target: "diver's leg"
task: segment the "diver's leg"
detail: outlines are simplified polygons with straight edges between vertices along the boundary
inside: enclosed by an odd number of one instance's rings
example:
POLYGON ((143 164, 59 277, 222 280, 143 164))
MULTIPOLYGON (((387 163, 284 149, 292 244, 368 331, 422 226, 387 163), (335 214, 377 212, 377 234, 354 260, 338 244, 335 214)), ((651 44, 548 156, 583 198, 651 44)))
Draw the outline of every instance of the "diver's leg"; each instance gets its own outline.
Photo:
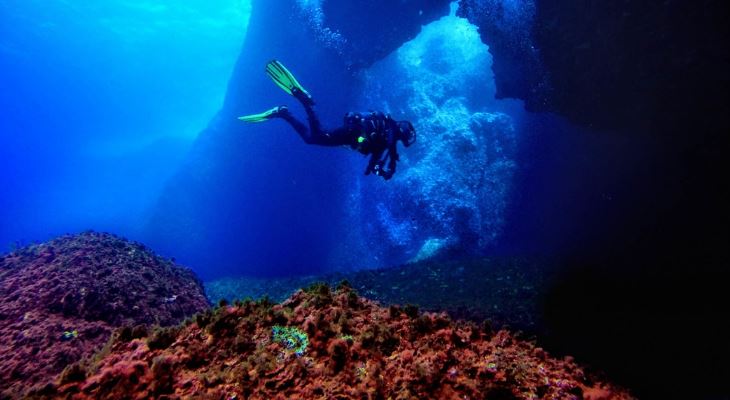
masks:
POLYGON ((295 87, 292 91, 292 94, 303 106, 307 115, 308 123, 309 121, 310 134, 312 138, 318 138, 324 136, 319 119, 315 112, 313 108, 314 102, 312 98, 305 93, 295 87))
POLYGON ((292 126, 295 130, 306 143, 311 144, 313 143, 311 133, 303 123, 297 119, 286 109, 278 113, 276 116, 283 119, 292 126))
POLYGON ((296 88, 292 88, 292 95, 300 101, 306 112, 309 125, 308 131, 302 125, 302 123, 295 119, 289 113, 288 117, 292 120, 287 120, 297 131, 307 144, 315 144, 323 146, 338 146, 350 144, 346 130, 341 128, 330 131, 325 131, 322 127, 318 117, 313 107, 314 103, 313 99, 307 94, 302 92, 296 88))
POLYGON ((306 104, 304 107, 307 115, 307 119, 309 124, 310 133, 313 138, 320 138, 327 135, 322 129, 321 124, 318 117, 315 112, 312 106, 306 104))
POLYGON ((322 128, 320 121, 314 109, 314 101, 309 95, 295 89, 292 92, 293 96, 299 100, 306 112, 309 125, 310 144, 315 144, 325 146, 338 146, 350 144, 344 129, 336 129, 331 131, 327 131, 322 128))

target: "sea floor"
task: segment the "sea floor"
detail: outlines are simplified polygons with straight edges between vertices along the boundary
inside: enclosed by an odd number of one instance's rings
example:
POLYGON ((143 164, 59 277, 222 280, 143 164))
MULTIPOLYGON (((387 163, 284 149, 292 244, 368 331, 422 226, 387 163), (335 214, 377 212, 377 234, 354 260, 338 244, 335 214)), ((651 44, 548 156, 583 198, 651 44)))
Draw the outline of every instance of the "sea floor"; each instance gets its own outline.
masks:
POLYGON ((479 322, 488 321, 497 328, 505 327, 531 334, 538 331, 542 299, 549 285, 553 263, 547 259, 529 258, 480 258, 467 260, 436 262, 423 262, 382 269, 364 270, 346 273, 335 273, 313 276, 265 279, 241 277, 205 282, 206 295, 214 304, 223 299, 231 301, 236 299, 268 297, 274 301, 283 301, 298 289, 316 282, 323 282, 334 285, 345 279, 361 295, 385 305, 396 304, 414 304, 426 311, 446 311, 451 317, 479 322))

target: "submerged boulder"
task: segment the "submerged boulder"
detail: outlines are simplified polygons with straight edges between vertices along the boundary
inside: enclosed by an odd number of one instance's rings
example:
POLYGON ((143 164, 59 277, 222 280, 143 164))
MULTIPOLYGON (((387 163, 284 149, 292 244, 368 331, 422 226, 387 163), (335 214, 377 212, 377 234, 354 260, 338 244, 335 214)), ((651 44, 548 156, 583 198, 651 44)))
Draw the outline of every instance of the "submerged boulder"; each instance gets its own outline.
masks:
POLYGON ((152 325, 172 325, 193 314, 209 308, 202 285, 192 272, 156 255, 145 246, 105 233, 86 232, 81 234, 64 236, 48 242, 19 249, 0 258, 0 392, 13 397, 35 384, 46 384, 71 364, 99 350, 107 341, 115 328, 123 326, 152 325))

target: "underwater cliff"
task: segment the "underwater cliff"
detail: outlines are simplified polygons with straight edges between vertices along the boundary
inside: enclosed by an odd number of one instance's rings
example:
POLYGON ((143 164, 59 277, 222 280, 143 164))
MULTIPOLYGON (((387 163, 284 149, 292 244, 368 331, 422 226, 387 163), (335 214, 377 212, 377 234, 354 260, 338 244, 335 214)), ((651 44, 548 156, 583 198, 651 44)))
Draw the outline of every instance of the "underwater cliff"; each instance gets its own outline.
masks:
MULTIPOLYGON (((196 238, 178 257, 216 266, 205 270, 212 277, 248 264, 247 274, 262 274, 261 264, 269 274, 288 274, 291 263, 308 262, 324 271, 393 265, 419 258, 460 253, 467 255, 481 254, 501 233, 515 162, 518 133, 512 120, 521 116, 517 103, 494 100, 494 85, 489 70, 491 59, 473 26, 452 14, 416 30, 438 10, 448 14, 448 7, 402 10, 411 20, 400 18, 398 27, 412 27, 391 35, 388 20, 371 23, 367 32, 342 32, 321 26, 319 12, 326 14, 327 5, 317 12, 297 3, 281 7, 290 13, 271 12, 277 7, 253 5, 251 26, 223 109, 199 139, 184 167, 168 186, 150 224, 151 240, 162 248, 192 233, 196 238), (300 139, 281 124, 267 125, 263 134, 234 120, 236 116, 288 102, 264 76, 263 65, 276 56, 287 62, 313 94, 325 125, 336 126, 347 111, 379 109, 417 124, 420 140, 412 153, 403 153, 401 174, 388 186, 362 176, 359 155, 302 148, 300 139), (357 43, 380 29, 389 32, 389 50, 379 62, 375 57, 365 60, 357 43), (231 250, 214 259, 208 246, 228 246, 231 250), (303 15, 310 24, 291 26, 284 21, 303 15), (243 158, 237 154, 251 146, 262 150, 243 158), (211 216, 203 204, 216 203, 216 212, 211 216), (285 24, 287 28, 270 33, 269 26, 285 24), (205 252, 205 260, 187 258, 205 252), (458 167, 465 164, 481 166, 465 170, 458 167), (322 39, 327 33, 339 39, 322 39), (284 242, 288 251, 279 251, 284 242), (254 195, 263 191, 272 195, 254 195)), ((376 4, 358 5, 365 10, 376 10, 376 4)), ((352 2, 347 9, 359 8, 352 2)))
POLYGON ((1 397, 122 397, 128 395, 175 398, 199 393, 228 398, 365 397, 376 398, 630 398, 727 398, 727 349, 724 329, 728 215, 727 162, 730 103, 727 7, 721 1, 606 2, 534 0, 244 0, 169 2, 114 0, 93 5, 71 0, 60 2, 5 2, 0 5, 0 245, 11 248, 0 260, 1 397), (308 146, 281 118, 249 125, 236 118, 284 105, 303 122, 305 115, 297 100, 271 82, 264 69, 273 58, 283 62, 312 96, 324 127, 341 127, 346 112, 382 111, 414 125, 418 140, 411 146, 398 145, 397 173, 389 180, 363 173, 369 161, 354 146, 308 146))
MULTIPOLYGON (((185 166, 167 186, 149 226, 149 239, 162 249, 172 248, 180 240, 191 243, 176 256, 195 264, 206 264, 206 276, 213 277, 235 271, 239 273, 280 275, 290 273, 291 265, 306 264, 315 269, 360 268, 368 265, 351 265, 352 258, 339 260, 332 254, 343 251, 354 243, 337 241, 338 237, 351 231, 343 222, 344 210, 358 208, 349 201, 349 192, 360 172, 354 167, 357 157, 342 151, 335 152, 302 146, 301 140, 283 124, 270 124, 264 129, 242 125, 235 117, 281 104, 292 104, 292 100, 279 92, 264 74, 264 65, 273 58, 279 58, 292 68, 315 98, 320 116, 326 126, 340 124, 344 114, 354 108, 360 86, 355 67, 371 64, 418 34, 421 25, 435 19, 441 13, 448 14, 448 1, 435 2, 426 8, 405 1, 388 13, 394 20, 370 17, 385 5, 371 2, 350 2, 346 4, 282 1, 277 3, 253 1, 251 22, 223 108, 206 131, 202 133, 185 166), (386 39, 378 42, 377 52, 359 45, 375 35, 386 39), (337 29, 333 26, 359 26, 368 26, 367 30, 337 29), (230 249, 218 257, 213 249, 222 247, 230 249), (216 212, 210 214, 208 206, 215 203, 216 212), (258 150, 242 156, 242 151, 253 148, 258 150), (292 25, 292 20, 305 22, 292 25), (197 240, 188 240, 191 233, 197 240), (361 9, 355 14, 347 11, 361 9)), ((380 107, 371 103, 368 108, 380 107)))

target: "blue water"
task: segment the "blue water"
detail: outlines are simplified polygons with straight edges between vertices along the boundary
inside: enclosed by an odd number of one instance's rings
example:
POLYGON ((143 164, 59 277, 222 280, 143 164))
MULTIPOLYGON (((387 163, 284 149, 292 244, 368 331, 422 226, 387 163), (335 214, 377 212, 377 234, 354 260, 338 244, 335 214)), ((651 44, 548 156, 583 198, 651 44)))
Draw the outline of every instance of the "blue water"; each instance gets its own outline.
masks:
POLYGON ((6 1, 0 4, 0 204, 0 244, 4 252, 12 242, 42 241, 62 233, 88 229, 107 230, 141 240, 140 229, 166 182, 179 166, 196 137, 221 107, 227 83, 245 35, 250 9, 247 1, 217 1, 214 7, 206 1, 169 2, 164 5, 151 1, 119 1, 91 3, 79 1, 6 1))
MULTIPOLYGON (((113 232, 144 243, 194 269, 204 279, 241 275, 264 276, 298 275, 396 265, 419 260, 501 254, 534 254, 581 247, 581 240, 556 241, 575 232, 575 218, 588 203, 595 210, 610 197, 587 200, 570 191, 592 177, 575 178, 570 165, 575 138, 583 134, 557 117, 526 114, 520 100, 496 100, 491 56, 476 27, 455 15, 456 4, 380 60, 361 66, 354 66, 346 38, 326 26, 320 2, 295 3, 314 31, 293 25, 272 32, 268 24, 280 17, 276 10, 259 10, 261 22, 248 32, 251 5, 246 1, 156 3, 119 0, 90 5, 75 1, 4 2, 0 11, 0 113, 0 170, 0 246, 6 249, 66 233, 90 229, 113 232), (285 103, 302 118, 298 103, 274 86, 263 73, 263 64, 273 58, 282 58, 315 97, 323 124, 336 127, 345 111, 377 109, 414 122, 420 142, 402 151, 397 175, 391 182, 361 175, 367 160, 351 150, 307 146, 281 120, 247 127, 234 118, 285 103), (565 174, 569 179, 551 179, 550 185, 572 195, 559 201, 570 206, 545 210, 557 200, 542 183, 545 174, 565 174), (545 172, 555 156, 567 165, 556 172, 545 172), (573 193, 582 204, 570 204, 573 193)), ((601 143, 590 156, 600 159, 601 143)))
MULTIPOLYGON (((178 235, 174 241, 165 240, 165 231, 150 225, 150 221, 159 211, 159 200, 188 159, 192 169, 204 169, 206 162, 188 154, 195 142, 221 109, 226 96, 233 96, 228 86, 246 34, 250 9, 248 2, 230 0, 211 5, 202 1, 160 4, 142 1, 115 1, 92 5, 75 2, 4 2, 0 11, 0 110, 0 158, 2 195, 0 199, 0 244, 5 249, 71 232, 89 229, 109 231, 149 243, 167 255, 177 257, 206 277, 267 271, 306 273, 341 267, 355 268, 399 263, 428 255, 428 247, 458 240, 457 224, 448 220, 427 233, 413 235, 420 223, 403 214, 400 222, 380 203, 354 204, 343 199, 367 196, 367 192, 388 187, 360 177, 364 161, 357 155, 304 146, 284 125, 269 126, 237 151, 248 163, 231 166, 230 176, 241 175, 240 169, 266 171, 266 180, 249 179, 245 195, 222 192, 197 208, 195 227, 172 228, 178 235), (373 220, 374 229, 388 232, 355 232, 343 243, 341 229, 344 223, 363 225, 362 219, 373 220), (285 148, 292 161, 276 160, 276 167, 255 161, 274 148, 285 148), (340 173, 298 167, 302 158, 349 169, 340 173), (383 246, 367 245, 362 235, 386 235, 383 246), (219 254, 225 254, 226 268, 216 269, 219 254), (379 185, 374 189, 356 189, 363 185, 379 185), (212 244, 195 249, 198 243, 212 244), (210 248, 227 248, 225 253, 210 248)), ((474 75, 486 92, 493 91, 492 77, 478 74, 489 69, 489 56, 474 27, 453 16, 424 29, 423 34, 365 74, 364 86, 395 69, 407 74, 396 58, 409 56, 407 63, 418 65, 421 57, 436 58, 442 65, 423 64, 424 74, 409 77, 415 86, 398 95, 413 98, 434 76, 451 69, 438 85, 440 103, 448 96, 465 96, 453 105, 465 112, 496 110, 495 103, 458 82, 460 74, 474 75), (459 56, 469 58, 460 69, 453 69, 459 56), (483 104, 469 104, 478 97, 483 104), (456 86, 445 83, 456 78, 456 86)), ((337 89, 324 77, 309 73, 302 78, 318 97, 322 119, 331 125, 337 123, 344 110, 335 105, 337 89)), ((373 90, 352 102, 362 110, 376 108, 415 119, 422 118, 406 109, 389 106, 387 102, 408 100, 376 98, 373 90)), ((268 83, 257 108, 292 101, 268 83)), ((500 230, 501 221, 478 221, 468 232, 488 231, 481 240, 491 242, 500 230)), ((433 211, 442 214, 464 205, 472 215, 482 213, 474 199, 433 211)), ((203 192, 213 193, 230 183, 221 181, 203 192)), ((447 125, 460 123, 447 111, 443 113, 447 125)), ((239 113, 259 111, 251 106, 238 108, 239 113)), ((261 72, 250 80, 266 80, 261 72)), ((199 205, 201 192, 191 195, 199 205)), ((399 177, 408 171, 402 165, 399 177)))
POLYGON ((358 51, 341 32, 328 27, 321 2, 295 2, 292 6, 304 23, 294 24, 275 8, 260 9, 249 30, 251 3, 239 0, 170 2, 162 5, 155 2, 119 0, 90 5, 77 1, 11 1, 0 5, 0 244, 3 250, 70 232, 92 229, 113 232, 142 242, 194 269, 204 279, 243 275, 266 277, 392 266, 413 261, 487 255, 551 254, 589 250, 612 234, 610 222, 622 208, 621 176, 641 160, 635 144, 620 137, 585 132, 556 116, 525 113, 521 100, 496 100, 491 56, 476 27, 455 15, 456 2, 389 52, 367 64, 358 60, 358 51), (362 174, 367 160, 352 150, 308 146, 281 120, 247 127, 235 118, 285 103, 302 119, 304 114, 295 100, 272 84, 263 72, 265 63, 274 57, 286 62, 316 99, 321 121, 328 127, 338 126, 344 112, 376 109, 413 122, 419 134, 417 144, 402 151, 397 173, 391 182, 362 174))

